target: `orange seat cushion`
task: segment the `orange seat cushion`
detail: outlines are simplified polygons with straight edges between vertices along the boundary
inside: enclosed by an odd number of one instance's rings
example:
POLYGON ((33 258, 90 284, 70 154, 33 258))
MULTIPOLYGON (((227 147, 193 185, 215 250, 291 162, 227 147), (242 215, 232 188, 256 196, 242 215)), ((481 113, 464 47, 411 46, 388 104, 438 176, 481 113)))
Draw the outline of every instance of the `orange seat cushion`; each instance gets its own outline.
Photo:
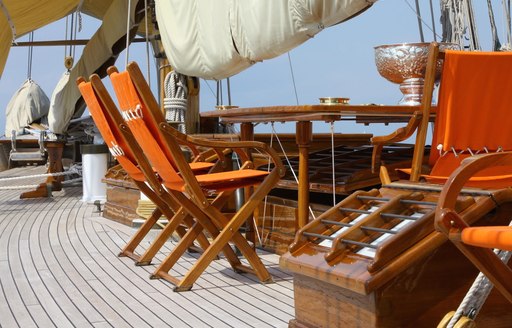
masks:
POLYGON ((209 162, 193 162, 189 164, 193 172, 196 172, 208 170, 214 166, 214 164, 209 162))
MULTIPOLYGON (((260 183, 262 179, 268 175, 268 172, 264 171, 249 169, 243 169, 243 170, 213 173, 198 175, 195 176, 200 186, 207 191, 218 191, 231 190, 256 185, 260 183)), ((175 183, 164 181, 166 187, 174 190, 185 191, 185 187, 184 183, 175 183)))

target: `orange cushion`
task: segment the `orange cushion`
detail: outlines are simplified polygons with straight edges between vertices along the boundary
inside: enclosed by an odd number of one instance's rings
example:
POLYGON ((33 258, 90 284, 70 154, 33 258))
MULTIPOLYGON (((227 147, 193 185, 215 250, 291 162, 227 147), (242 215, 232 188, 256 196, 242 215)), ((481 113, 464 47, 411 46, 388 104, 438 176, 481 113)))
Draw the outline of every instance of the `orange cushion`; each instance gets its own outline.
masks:
MULTIPOLYGON (((470 187, 474 187, 486 189, 497 189, 509 187, 512 187, 512 166, 493 166, 482 170, 469 179, 465 186, 470 187)), ((456 157, 452 152, 450 152, 438 158, 431 170, 430 174, 422 174, 421 176, 426 179, 429 183, 438 184, 444 184, 452 173, 459 167, 463 159, 472 156, 469 154, 460 154, 456 157)), ((411 169, 399 169, 400 171, 410 175, 411 169)))
POLYGON ((465 244, 482 247, 489 248, 495 248, 505 250, 512 251, 512 227, 508 226, 490 226, 488 227, 470 227, 463 230, 461 236, 462 240, 465 244))
POLYGON ((193 172, 195 172, 207 170, 213 167, 214 165, 213 163, 205 162, 193 162, 189 164, 193 172))
MULTIPOLYGON (((264 177, 268 175, 268 172, 264 171, 249 169, 243 169, 243 170, 220 172, 198 175, 195 176, 200 186, 207 191, 218 191, 231 190, 255 185, 259 184, 264 177)), ((170 181, 163 181, 164 185, 168 188, 180 191, 185 191, 185 187, 184 183, 177 183, 170 181)))

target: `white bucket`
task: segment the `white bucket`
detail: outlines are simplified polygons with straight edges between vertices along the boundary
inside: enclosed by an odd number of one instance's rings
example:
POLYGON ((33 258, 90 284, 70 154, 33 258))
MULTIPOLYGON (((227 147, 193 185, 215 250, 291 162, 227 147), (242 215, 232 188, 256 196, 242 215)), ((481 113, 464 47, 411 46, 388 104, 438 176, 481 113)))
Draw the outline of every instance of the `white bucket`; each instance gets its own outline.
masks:
POLYGON ((101 181, 104 177, 107 171, 108 157, 108 149, 106 145, 87 144, 81 145, 82 163, 83 196, 82 201, 92 203, 99 200, 102 203, 106 201, 106 184, 101 181))

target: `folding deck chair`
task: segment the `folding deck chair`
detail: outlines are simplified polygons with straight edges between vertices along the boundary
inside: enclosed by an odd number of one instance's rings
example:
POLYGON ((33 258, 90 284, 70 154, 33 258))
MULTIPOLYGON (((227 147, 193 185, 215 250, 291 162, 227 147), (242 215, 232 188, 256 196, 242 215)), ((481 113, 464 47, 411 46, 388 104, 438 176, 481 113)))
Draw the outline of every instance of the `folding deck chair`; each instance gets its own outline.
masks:
POLYGON ((108 71, 125 120, 144 152, 159 175, 166 190, 180 203, 184 210, 196 218, 197 223, 177 245, 155 271, 152 278, 164 278, 175 285, 174 291, 190 290, 193 284, 214 258, 222 251, 236 272, 250 272, 256 274, 261 282, 271 282, 272 278, 253 248, 239 232, 239 228, 250 216, 263 199, 285 173, 284 167, 275 151, 263 143, 253 142, 232 142, 210 141, 181 134, 164 121, 163 116, 141 72, 135 63, 129 63, 126 72, 119 73, 113 66, 108 71), (194 174, 184 157, 179 142, 187 142, 200 147, 210 148, 220 152, 227 148, 232 149, 241 158, 243 163, 240 170, 205 174, 194 174), (212 234, 213 241, 181 280, 168 272, 197 235, 209 224, 214 224, 218 230, 212 234), (221 210, 235 190, 241 188, 255 188, 251 196, 232 218, 228 218, 221 210), (254 169, 246 149, 254 149, 267 154, 273 163, 273 167, 269 172, 254 169), (243 265, 238 258, 230 256, 231 251, 230 240, 237 247, 247 260, 250 266, 243 265), (213 200, 207 196, 216 194, 213 200))
MULTIPOLYGON (((173 229, 182 237, 186 234, 186 230, 180 223, 185 222, 192 226, 192 219, 183 214, 178 203, 171 198, 161 187, 160 182, 131 133, 126 127, 119 111, 105 88, 98 75, 94 74, 90 78, 92 82, 87 82, 82 77, 77 80, 78 87, 100 132, 107 144, 112 154, 131 178, 139 189, 157 206, 151 215, 141 226, 122 250, 119 255, 129 257, 135 260, 137 264, 148 264, 153 256, 164 243, 156 239, 142 256, 135 254, 135 250, 140 243, 161 216, 164 215, 174 223, 166 225, 168 230, 173 229)), ((216 164, 209 162, 201 162, 191 165, 193 169, 202 171, 213 168, 216 164)), ((198 240, 203 250, 210 244, 204 235, 199 235, 198 240)), ((197 154, 196 158, 202 158, 194 147, 193 152, 197 154)))
MULTIPOLYGON (((501 152, 512 150, 511 116, 512 100, 509 96, 500 97, 502 90, 512 90, 512 53, 482 53, 455 51, 440 51, 437 43, 432 43, 430 47, 421 111, 414 114, 408 125, 387 136, 372 138, 375 145, 374 160, 376 166, 386 163, 379 163, 379 150, 384 144, 401 141, 416 132, 416 141, 412 168, 404 171, 410 174, 409 180, 391 182, 386 174, 385 165, 381 165, 382 188, 368 191, 357 191, 299 230, 287 254, 281 257, 281 266, 302 276, 313 277, 323 277, 327 282, 369 295, 400 275, 411 266, 425 259, 446 243, 447 237, 434 229, 435 211, 444 183, 452 181, 450 175, 460 164, 463 159, 478 153, 495 152, 508 158, 499 165, 481 168, 480 172, 466 179, 450 197, 449 205, 453 212, 462 216, 467 225, 471 225, 480 220, 480 224, 485 224, 481 218, 492 216, 495 222, 504 222, 512 203, 512 195, 508 187, 512 186, 512 161, 501 152), (439 60, 443 60, 433 144, 430 159, 432 170, 426 172, 423 158, 436 73, 440 66, 439 60)), ((435 295, 434 286, 428 286, 424 291, 431 297, 435 295)), ((447 291, 440 287, 437 295, 443 295, 447 291)), ((415 306, 417 311, 424 306, 419 302, 415 306)), ((410 320, 421 315, 411 313, 410 320)), ((375 316, 382 318, 387 314, 381 313, 375 316)), ((416 300, 407 300, 412 304, 416 300)))
MULTIPOLYGON (((502 152, 472 157, 464 160, 461 166, 453 172, 442 191, 436 213, 435 223, 436 229, 444 234, 485 276, 508 301, 512 303, 512 270, 506 263, 511 255, 496 252, 492 250, 512 251, 512 226, 486 226, 470 227, 466 221, 467 214, 456 213, 455 206, 457 196, 466 182, 479 171, 493 167, 505 166, 509 168, 512 164, 512 152, 502 152)), ((484 301, 480 301, 469 311, 465 311, 468 306, 462 309, 461 317, 456 318, 457 322, 470 322, 480 309, 477 305, 481 305, 484 301), (474 312, 469 314, 463 312, 474 312)), ((497 203, 502 203, 501 199, 511 202, 512 197, 512 187, 502 189, 497 203)), ((452 312, 447 315, 443 321, 438 327, 445 327, 456 312, 452 312)), ((489 286, 479 286, 480 290, 489 286)))
MULTIPOLYGON (((465 158, 482 153, 491 153, 512 150, 512 135, 507 127, 512 126, 512 116, 509 115, 511 102, 505 99, 502 90, 511 90, 512 80, 509 76, 511 57, 510 53, 453 51, 447 50, 448 56, 444 63, 441 77, 436 119, 434 126, 432 146, 427 166, 423 165, 423 152, 427 132, 428 116, 431 111, 431 103, 423 103, 421 112, 416 112, 407 126, 398 130, 387 136, 379 136, 372 139, 374 146, 373 167, 381 165, 379 153, 383 145, 404 140, 409 137, 417 130, 416 141, 416 152, 413 159, 414 163, 411 169, 404 169, 400 171, 410 175, 410 181, 417 181, 421 178, 429 183, 444 184, 450 175, 465 158)), ((493 167, 481 171, 467 181, 466 186, 485 188, 495 188, 512 186, 512 171, 507 167, 493 167)), ((425 97, 433 98, 429 95, 433 90, 433 81, 425 81, 425 97)), ((442 60, 446 55, 434 49, 437 60, 442 60)))

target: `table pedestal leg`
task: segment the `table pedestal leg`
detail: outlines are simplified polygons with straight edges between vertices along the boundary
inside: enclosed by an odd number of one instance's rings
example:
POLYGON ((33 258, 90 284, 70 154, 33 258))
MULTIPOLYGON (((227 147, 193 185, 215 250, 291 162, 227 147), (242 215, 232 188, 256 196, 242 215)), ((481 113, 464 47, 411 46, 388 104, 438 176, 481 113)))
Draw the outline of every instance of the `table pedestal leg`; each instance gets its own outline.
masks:
POLYGON ((297 229, 301 228, 308 223, 309 219, 309 166, 308 162, 309 158, 309 149, 312 138, 312 122, 308 121, 300 121, 296 123, 296 141, 298 146, 299 156, 298 193, 298 210, 297 229))

